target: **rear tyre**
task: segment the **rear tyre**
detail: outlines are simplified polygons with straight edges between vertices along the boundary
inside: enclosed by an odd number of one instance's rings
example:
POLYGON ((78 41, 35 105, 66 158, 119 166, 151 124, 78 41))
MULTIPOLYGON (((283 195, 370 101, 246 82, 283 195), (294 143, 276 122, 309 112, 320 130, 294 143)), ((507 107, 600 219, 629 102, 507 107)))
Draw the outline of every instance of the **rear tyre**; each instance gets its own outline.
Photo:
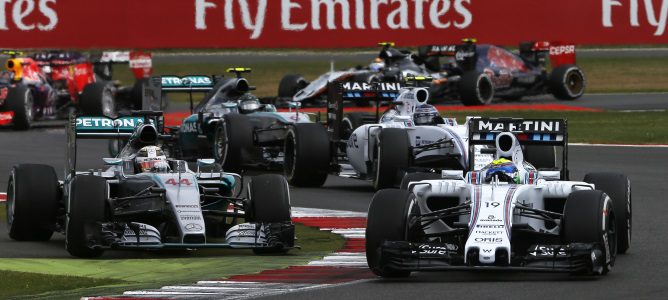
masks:
POLYGON ((386 241, 405 241, 408 239, 407 234, 408 210, 410 203, 414 200, 415 196, 407 190, 387 189, 376 192, 373 198, 368 211, 367 226, 365 233, 366 242, 365 240, 367 263, 372 272, 378 276, 385 277, 406 277, 410 276, 410 271, 395 270, 385 265, 382 258, 382 244, 386 241))
POLYGON ((381 131, 378 138, 377 153, 374 163, 375 169, 374 188, 377 190, 396 187, 400 184, 403 177, 409 164, 409 153, 411 144, 409 140, 407 130, 396 128, 386 128, 381 131))
POLYGON ((298 74, 289 74, 284 76, 281 80, 279 84, 278 95, 279 98, 291 98, 298 92, 304 88, 308 85, 308 81, 306 81, 302 75, 298 74))
POLYGON ((601 191, 575 191, 568 196, 564 209, 564 214, 562 222, 562 233, 565 243, 592 243, 603 254, 598 259, 602 261, 601 266, 592 268, 592 273, 603 275, 608 273, 614 265, 617 251, 617 235, 613 202, 606 194, 601 191))
POLYGON ((34 100, 31 92, 29 88, 18 84, 15 88, 9 88, 9 90, 6 101, 8 110, 14 112, 13 121, 13 128, 16 130, 26 130, 30 128, 34 119, 33 110, 34 100))
POLYGON ((532 164, 535 168, 540 169, 557 169, 556 147, 552 146, 537 146, 533 145, 531 146, 525 146, 524 153, 524 160, 532 164))
POLYGON ((116 117, 116 105, 111 85, 108 82, 100 81, 86 85, 81 95, 80 100, 81 109, 85 115, 98 116, 116 117))
POLYGON ((66 228, 66 250, 73 256, 83 258, 95 258, 101 256, 105 250, 98 248, 92 248, 88 246, 91 244, 90 230, 99 230, 97 223, 105 221, 106 211, 107 183, 104 178, 90 175, 82 175, 76 176, 71 185, 71 191, 66 228))
POLYGON ((617 254, 625 254, 630 247, 631 243, 632 221, 632 204, 631 183, 626 175, 614 173, 590 173, 585 176, 583 181, 594 184, 596 189, 604 192, 612 199, 616 215, 617 241, 617 254))
MULTIPOLYGON (((253 177, 249 184, 249 207, 246 211, 250 214, 248 217, 249 221, 260 223, 279 223, 291 221, 291 212, 288 183, 283 176, 274 174, 267 174, 253 177)), ((261 254, 286 253, 288 250, 282 247, 268 249, 253 249, 254 253, 261 254)))
POLYGON ((43 165, 23 164, 14 167, 11 173, 7 190, 6 216, 10 238, 19 241, 47 241, 51 238, 56 222, 60 192, 59 184, 55 171, 52 167, 43 165))
POLYGON ((317 187, 322 186, 325 182, 329 172, 330 150, 329 136, 326 130, 322 125, 313 123, 297 123, 289 129, 286 136, 284 152, 284 172, 290 184, 295 186, 308 187, 317 187))
POLYGON ((584 93, 586 86, 586 79, 583 71, 579 67, 572 65, 563 65, 554 69, 550 75, 548 83, 550 90, 554 97, 560 100, 572 100, 580 98, 584 93))
POLYGON ((409 173, 404 176, 402 180, 400 185, 400 189, 404 190, 408 190, 409 185, 411 182, 415 182, 425 180, 437 180, 442 178, 440 174, 432 173, 421 172, 417 173, 409 173))
POLYGON ((476 71, 470 71, 465 73, 464 73, 459 84, 459 91, 462 103, 467 106, 473 106, 490 104, 494 97, 494 86, 488 74, 476 71))
POLYGON ((228 172, 233 172, 237 173, 241 171, 244 162, 243 151, 253 146, 253 127, 247 116, 239 114, 225 114, 222 121, 218 123, 215 131, 213 149, 214 157, 223 167, 228 172))

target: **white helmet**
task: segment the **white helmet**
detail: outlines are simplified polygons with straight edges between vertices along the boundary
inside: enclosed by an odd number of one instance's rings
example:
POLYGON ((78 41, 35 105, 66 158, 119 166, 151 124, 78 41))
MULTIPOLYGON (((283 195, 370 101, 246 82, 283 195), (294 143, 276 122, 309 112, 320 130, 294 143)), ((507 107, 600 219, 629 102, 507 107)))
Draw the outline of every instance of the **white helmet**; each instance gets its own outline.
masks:
POLYGON ((138 169, 142 172, 167 172, 170 170, 169 165, 167 162, 167 159, 163 152, 161 148, 156 146, 147 146, 140 149, 136 156, 135 161, 138 169))

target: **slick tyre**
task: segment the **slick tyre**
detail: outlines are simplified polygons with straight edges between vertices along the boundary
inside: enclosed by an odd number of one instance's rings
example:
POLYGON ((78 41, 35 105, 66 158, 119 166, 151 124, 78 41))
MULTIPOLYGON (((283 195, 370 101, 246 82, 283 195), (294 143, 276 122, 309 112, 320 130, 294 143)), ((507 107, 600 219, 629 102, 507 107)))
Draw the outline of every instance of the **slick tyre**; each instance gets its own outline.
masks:
POLYGON ((326 130, 322 125, 314 123, 297 123, 288 130, 285 141, 284 154, 284 171, 289 183, 292 185, 302 187, 318 187, 323 185, 327 179, 329 171, 330 151, 330 147, 329 136, 326 130))
POLYGON ((614 173, 590 173, 585 176, 583 181, 594 184, 596 189, 604 192, 612 199, 616 215, 617 241, 617 254, 625 254, 631 246, 632 224, 632 200, 631 183, 626 175, 614 173))
POLYGON ((550 146, 531 145, 529 146, 525 146, 524 153, 524 160, 528 162, 538 169, 557 169, 556 147, 550 146))
POLYGON ((71 192, 66 225, 66 250, 73 256, 81 258, 96 258, 103 254, 103 249, 90 247, 93 241, 90 238, 91 234, 100 229, 98 223, 105 221, 106 213, 107 182, 104 178, 90 175, 80 175, 75 177, 71 185, 71 192))
POLYGON ((7 191, 6 215, 10 238, 19 241, 48 241, 51 237, 55 228, 60 194, 59 184, 55 171, 52 167, 43 165, 23 164, 14 167, 10 175, 7 191))
POLYGON ((374 180, 374 188, 377 190, 398 187, 409 165, 410 143, 407 131, 403 129, 395 128, 386 128, 380 132, 377 145, 377 151, 374 162, 374 169, 375 173, 374 180))
POLYGON ((560 100, 572 100, 580 98, 584 94, 586 86, 586 79, 583 71, 575 65, 562 65, 553 70, 548 80, 548 85, 553 96, 560 100))
MULTIPOLYGON (((279 223, 291 221, 291 212, 288 183, 283 176, 274 174, 266 174, 253 177, 250 182, 248 187, 249 199, 249 206, 246 211, 248 212, 250 221, 258 223, 279 223)), ((288 252, 282 247, 268 249, 254 249, 255 254, 279 254, 288 252)))
POLYGON ((433 173, 419 172, 417 173, 407 173, 403 178, 400 185, 400 189, 404 190, 408 190, 409 185, 411 182, 415 182, 425 180, 437 180, 442 178, 440 174, 433 173))
POLYGON ((395 270, 385 264, 382 255, 382 246, 385 241, 407 241, 407 235, 408 209, 415 196, 410 191, 394 189, 386 189, 377 192, 373 198, 368 211, 367 225, 365 233, 365 243, 367 263, 372 272, 378 276, 383 277, 406 277, 410 276, 410 271, 395 270))
POLYGON ((104 81, 99 81, 97 82, 91 83, 85 86, 80 98, 80 106, 83 113, 92 116, 97 116, 116 117, 116 104, 111 84, 104 81))
POLYGON ((26 130, 30 128, 34 119, 33 109, 34 103, 33 95, 28 87, 21 85, 17 85, 16 87, 10 88, 7 95, 6 104, 8 111, 12 111, 14 113, 13 120, 13 129, 18 130, 26 130))
POLYGON ((248 117, 240 114, 227 114, 223 116, 222 122, 218 122, 215 131, 213 149, 214 157, 223 167, 225 171, 237 173, 241 172, 244 162, 244 151, 249 148, 253 147, 253 127, 248 117))
POLYGON ((594 244, 596 249, 600 251, 597 260, 600 261, 600 267, 593 264, 592 273, 602 275, 606 274, 611 270, 614 265, 617 251, 617 239, 618 235, 616 229, 615 216, 615 212, 612 199, 602 191, 595 191, 587 190, 585 191, 576 191, 570 194, 567 199, 565 204, 562 225, 562 233, 565 243, 589 243, 594 244))
POLYGON ((279 84, 278 93, 278 98, 291 98, 299 91, 306 87, 309 83, 305 80, 303 76, 299 74, 289 74, 284 76, 281 80, 279 84))
POLYGON ((491 103, 494 97, 494 85, 488 74, 476 71, 471 71, 464 73, 458 87, 462 103, 467 106, 474 106, 485 105, 491 103))

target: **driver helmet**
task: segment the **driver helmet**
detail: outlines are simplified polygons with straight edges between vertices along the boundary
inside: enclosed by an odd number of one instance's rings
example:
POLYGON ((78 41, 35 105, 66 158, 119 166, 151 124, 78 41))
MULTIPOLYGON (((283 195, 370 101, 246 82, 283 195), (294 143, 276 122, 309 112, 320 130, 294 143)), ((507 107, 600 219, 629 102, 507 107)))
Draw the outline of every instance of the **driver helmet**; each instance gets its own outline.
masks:
POLYGON ((517 184, 521 183, 519 171, 515 164, 511 161, 504 158, 499 159, 495 160, 485 168, 485 182, 491 182, 495 176, 500 180, 508 183, 517 184))
POLYGON ((386 66, 384 61, 380 58, 376 58, 369 66, 369 69, 374 72, 378 72, 382 71, 385 67, 386 66))
POLYGON ((435 125, 435 119, 441 116, 438 111, 433 105, 425 104, 420 104, 415 110, 413 114, 413 121, 416 126, 427 125, 435 125))
POLYGON ((140 149, 135 158, 135 162, 137 167, 139 171, 144 172, 168 172, 170 168, 166 157, 163 152, 161 148, 156 146, 147 146, 140 149))
POLYGON ((239 99, 239 109, 242 114, 246 114, 251 113, 258 111, 261 107, 261 105, 257 97, 254 96, 250 94, 243 94, 239 99))

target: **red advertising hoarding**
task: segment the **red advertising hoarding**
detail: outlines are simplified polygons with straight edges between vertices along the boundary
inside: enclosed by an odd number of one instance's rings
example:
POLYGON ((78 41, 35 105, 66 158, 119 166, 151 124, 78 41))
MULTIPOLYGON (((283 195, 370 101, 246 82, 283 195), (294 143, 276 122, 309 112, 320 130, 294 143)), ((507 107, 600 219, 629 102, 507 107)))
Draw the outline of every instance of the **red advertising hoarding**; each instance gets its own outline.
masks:
POLYGON ((373 47, 378 41, 393 41, 400 45, 440 44, 454 42, 466 37, 476 37, 480 42, 510 45, 526 40, 568 41, 578 44, 668 44, 668 0, 356 0, 0 0, 0 48, 309 48, 373 47))

